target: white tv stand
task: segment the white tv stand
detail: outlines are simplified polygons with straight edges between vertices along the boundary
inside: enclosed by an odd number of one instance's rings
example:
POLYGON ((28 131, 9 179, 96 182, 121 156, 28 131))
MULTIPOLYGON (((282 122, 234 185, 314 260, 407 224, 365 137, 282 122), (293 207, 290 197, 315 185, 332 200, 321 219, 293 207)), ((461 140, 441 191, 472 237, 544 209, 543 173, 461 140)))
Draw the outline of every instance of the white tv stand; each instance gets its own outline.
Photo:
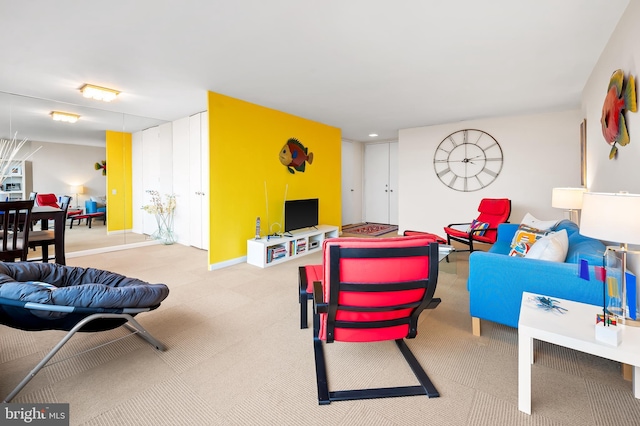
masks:
POLYGON ((318 225, 317 228, 308 228, 301 230, 291 232, 292 236, 276 237, 263 237, 258 240, 254 239, 247 240, 247 263, 263 268, 276 265, 289 260, 315 252, 321 249, 323 241, 328 238, 339 237, 338 226, 322 225, 318 225))

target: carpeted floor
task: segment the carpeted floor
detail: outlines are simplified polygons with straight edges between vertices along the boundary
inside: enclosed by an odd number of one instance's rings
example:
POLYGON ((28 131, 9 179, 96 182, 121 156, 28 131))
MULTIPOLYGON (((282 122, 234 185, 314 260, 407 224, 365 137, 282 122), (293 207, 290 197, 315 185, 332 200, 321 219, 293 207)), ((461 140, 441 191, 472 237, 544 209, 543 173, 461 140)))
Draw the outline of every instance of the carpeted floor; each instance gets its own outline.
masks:
MULTIPOLYGON (((13 402, 70 403, 71 425, 395 425, 544 426, 639 425, 640 401, 633 398, 630 382, 623 380, 618 363, 547 344, 536 344, 536 361, 532 369, 532 416, 519 412, 517 406, 517 330, 483 321, 482 337, 472 336, 467 293, 468 253, 456 253, 454 263, 442 263, 436 296, 443 299, 437 309, 422 314, 417 337, 407 342, 442 396, 432 399, 422 396, 361 401, 335 402, 327 406, 318 406, 317 400, 311 329, 300 330, 297 294, 297 266, 321 262, 319 251, 263 270, 245 263, 214 271, 207 271, 207 252, 175 244, 171 246, 158 245, 69 259, 69 265, 98 267, 153 282, 166 282, 172 293, 158 310, 137 316, 138 320, 169 347, 166 352, 158 352, 135 336, 44 368, 13 402)), ((368 344, 334 343, 326 346, 331 390, 364 386, 416 385, 416 381, 393 342, 368 344)), ((5 396, 61 337, 61 331, 28 332, 0 326, 0 395, 5 396)), ((120 329, 107 332, 83 334, 73 338, 55 360, 126 333, 120 329)))
POLYGON ((399 230, 397 225, 386 224, 372 223, 365 222, 365 223, 346 225, 342 227, 342 235, 346 234, 360 236, 380 236, 399 230))

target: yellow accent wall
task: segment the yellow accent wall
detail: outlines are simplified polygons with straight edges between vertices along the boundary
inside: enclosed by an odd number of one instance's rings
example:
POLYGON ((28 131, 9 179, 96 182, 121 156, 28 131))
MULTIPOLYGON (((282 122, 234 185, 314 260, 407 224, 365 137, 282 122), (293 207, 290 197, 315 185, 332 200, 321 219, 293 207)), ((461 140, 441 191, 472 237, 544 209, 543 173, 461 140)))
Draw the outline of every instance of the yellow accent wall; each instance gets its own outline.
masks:
POLYGON ((269 220, 272 232, 281 230, 285 189, 288 185, 287 199, 319 198, 319 223, 340 226, 341 222, 341 130, 337 128, 209 91, 208 101, 210 152, 210 238, 209 265, 239 258, 247 254, 247 239, 254 237, 256 217, 261 217, 262 236, 267 235, 269 220), (279 159, 279 153, 289 138, 297 138, 313 155, 313 164, 306 164, 305 171, 291 174, 279 159), (268 222, 265 195, 265 181, 268 195, 268 222))
POLYGON ((106 131, 106 153, 107 173, 106 177, 107 191, 107 232, 128 230, 132 228, 132 134, 128 133, 113 131, 106 131))

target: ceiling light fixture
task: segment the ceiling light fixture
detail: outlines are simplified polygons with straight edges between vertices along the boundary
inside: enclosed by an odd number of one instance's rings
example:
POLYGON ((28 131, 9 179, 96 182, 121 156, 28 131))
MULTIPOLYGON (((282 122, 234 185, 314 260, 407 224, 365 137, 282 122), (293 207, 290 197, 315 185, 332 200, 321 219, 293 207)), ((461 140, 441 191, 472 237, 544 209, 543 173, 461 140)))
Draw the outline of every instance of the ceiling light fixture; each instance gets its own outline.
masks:
POLYGON ((369 133, 369 137, 375 137, 379 136, 379 135, 375 133, 371 133, 370 135, 369 133))
POLYGON ((113 101, 120 92, 116 90, 97 86, 89 84, 85 84, 80 90, 85 98, 90 98, 107 102, 113 101))
POLYGON ((70 113, 57 111, 53 111, 49 114, 51 115, 53 120, 56 121, 60 121, 64 122, 73 123, 77 122, 81 115, 70 113))

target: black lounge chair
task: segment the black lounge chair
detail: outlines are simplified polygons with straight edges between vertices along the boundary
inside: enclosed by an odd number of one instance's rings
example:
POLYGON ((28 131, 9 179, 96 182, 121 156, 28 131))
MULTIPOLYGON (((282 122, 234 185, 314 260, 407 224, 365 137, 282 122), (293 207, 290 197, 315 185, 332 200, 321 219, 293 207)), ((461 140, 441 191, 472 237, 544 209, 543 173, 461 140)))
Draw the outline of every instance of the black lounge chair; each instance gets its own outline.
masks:
POLYGON ((140 313, 157 309, 170 292, 165 284, 153 284, 107 271, 91 268, 70 267, 56 264, 42 263, 16 262, 18 263, 0 263, 0 323, 15 328, 28 331, 55 330, 69 331, 61 340, 2 402, 10 402, 65 344, 77 332, 93 332, 110 330, 124 325, 128 330, 144 339, 158 350, 165 350, 165 346, 157 340, 137 321, 133 317, 140 313))

